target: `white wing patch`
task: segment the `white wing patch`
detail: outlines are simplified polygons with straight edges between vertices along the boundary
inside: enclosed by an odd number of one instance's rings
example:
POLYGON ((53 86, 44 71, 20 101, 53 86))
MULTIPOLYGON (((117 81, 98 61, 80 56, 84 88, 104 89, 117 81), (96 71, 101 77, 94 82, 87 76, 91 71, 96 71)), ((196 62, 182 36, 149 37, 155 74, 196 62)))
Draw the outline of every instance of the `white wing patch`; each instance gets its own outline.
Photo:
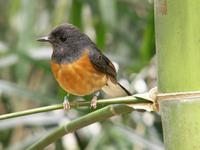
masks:
POLYGON ((120 87, 121 86, 117 83, 118 82, 114 83, 109 79, 108 78, 107 85, 102 88, 103 91, 107 94, 112 97, 127 96, 127 94, 124 90, 124 89, 120 87))

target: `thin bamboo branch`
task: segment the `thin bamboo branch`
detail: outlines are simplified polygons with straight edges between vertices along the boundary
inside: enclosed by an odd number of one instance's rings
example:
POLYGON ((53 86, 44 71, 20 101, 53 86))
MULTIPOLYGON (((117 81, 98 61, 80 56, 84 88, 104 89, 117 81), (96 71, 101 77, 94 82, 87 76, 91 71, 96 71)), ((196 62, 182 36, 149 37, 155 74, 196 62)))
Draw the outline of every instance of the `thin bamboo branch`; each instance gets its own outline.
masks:
POLYGON ((62 104, 58 104, 56 105, 48 106, 36 108, 22 111, 12 113, 6 114, 0 116, 0 120, 2 120, 12 118, 18 117, 22 116, 29 115, 37 113, 45 112, 53 110, 62 109, 63 107, 63 105, 62 104))
MULTIPOLYGON (((63 109, 63 105, 61 104, 55 104, 57 105, 48 106, 37 108, 21 111, 8 114, 5 114, 0 116, 0 120, 12 118, 17 117, 33 114, 38 113, 50 111, 54 110, 63 109)), ((97 101, 97 105, 104 105, 102 106, 113 104, 135 104, 146 103, 150 103, 152 102, 139 98, 137 98, 133 96, 129 96, 125 97, 122 97, 106 99, 102 99, 97 101)), ((70 102, 71 109, 72 108, 74 108, 86 106, 90 107, 90 102, 88 101, 76 101, 74 102, 70 102)))
POLYGON ((57 140, 66 134, 67 134, 81 128, 96 122, 104 120, 113 116, 131 112, 133 110, 131 107, 124 105, 111 105, 95 111, 91 113, 79 118, 74 120, 69 123, 67 123, 58 128, 57 128, 52 132, 35 143, 30 147, 29 146, 28 150, 36 150, 45 148, 47 146, 53 142, 57 140))

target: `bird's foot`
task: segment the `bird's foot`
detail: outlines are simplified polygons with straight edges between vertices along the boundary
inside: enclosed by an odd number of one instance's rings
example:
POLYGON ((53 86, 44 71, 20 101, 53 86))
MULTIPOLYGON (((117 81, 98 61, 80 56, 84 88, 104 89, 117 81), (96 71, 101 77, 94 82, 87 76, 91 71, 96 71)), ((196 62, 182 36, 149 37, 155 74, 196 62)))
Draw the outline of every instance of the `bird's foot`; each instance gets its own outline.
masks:
POLYGON ((69 102, 67 96, 64 97, 63 106, 64 110, 70 110, 71 107, 69 102))
POLYGON ((94 96, 93 97, 91 101, 91 105, 90 103, 91 108, 96 109, 97 105, 97 96, 96 95, 94 96))
POLYGON ((91 108, 96 109, 97 105, 97 100, 100 93, 98 91, 93 97, 91 101, 91 105, 90 103, 91 108))

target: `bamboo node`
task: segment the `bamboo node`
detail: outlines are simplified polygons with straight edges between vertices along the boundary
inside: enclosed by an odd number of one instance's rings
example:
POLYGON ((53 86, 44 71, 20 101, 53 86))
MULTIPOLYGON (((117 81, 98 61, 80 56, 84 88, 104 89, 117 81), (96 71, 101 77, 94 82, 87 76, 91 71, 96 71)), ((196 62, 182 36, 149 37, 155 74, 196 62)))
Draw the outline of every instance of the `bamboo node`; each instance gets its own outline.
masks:
POLYGON ((157 102, 156 98, 157 99, 158 92, 157 87, 153 87, 155 88, 150 89, 150 91, 142 94, 137 94, 133 95, 137 98, 140 98, 151 102, 153 103, 147 103, 133 104, 128 105, 132 107, 135 109, 143 109, 147 111, 158 111, 159 109, 157 102))
POLYGON ((200 98, 200 91, 189 91, 181 92, 165 93, 159 93, 157 87, 153 87, 155 88, 150 89, 150 91, 146 93, 142 94, 136 94, 134 95, 135 97, 145 99, 150 101, 154 103, 153 104, 150 108, 149 106, 144 108, 145 110, 149 109, 150 111, 152 108, 152 111, 159 111, 159 103, 158 103, 159 101, 168 100, 168 101, 171 100, 180 100, 189 99, 200 98))
POLYGON ((70 132, 67 127, 67 125, 64 125, 64 129, 65 133, 69 133, 70 132))
POLYGON ((115 110, 113 105, 111 105, 110 108, 110 110, 113 115, 117 115, 117 112, 115 110))

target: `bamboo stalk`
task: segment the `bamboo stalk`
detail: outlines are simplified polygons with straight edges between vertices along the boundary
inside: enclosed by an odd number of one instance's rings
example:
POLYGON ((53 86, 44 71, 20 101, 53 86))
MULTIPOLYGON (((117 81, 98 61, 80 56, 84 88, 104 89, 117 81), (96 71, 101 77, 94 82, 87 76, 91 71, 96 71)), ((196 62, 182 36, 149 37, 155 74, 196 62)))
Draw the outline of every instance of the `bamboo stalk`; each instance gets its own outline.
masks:
MULTIPOLYGON (((63 104, 55 104, 57 105, 48 106, 37 108, 21 111, 8 114, 0 115, 0 120, 12 118, 17 117, 33 114, 38 113, 50 111, 54 110, 63 109, 63 104)), ((137 98, 133 96, 125 96, 127 97, 122 97, 106 99, 102 99, 97 101, 97 105, 106 106, 106 105, 115 104, 133 104, 148 103, 152 103, 148 101, 143 99, 137 98)), ((90 107, 90 102, 86 101, 76 101, 74 102, 70 102, 70 107, 72 108, 83 107, 85 106, 90 107)))
POLYGON ((56 129, 52 132, 39 140, 39 141, 35 143, 30 147, 29 146, 28 150, 37 150, 45 148, 48 145, 57 140, 66 134, 67 134, 81 128, 96 122, 104 120, 113 116, 131 112, 133 110, 131 107, 124 105, 120 104, 122 105, 111 105, 95 111, 91 113, 77 119, 72 121, 69 123, 67 123, 56 129))
MULTIPOLYGON (((159 92, 164 93, 173 92, 196 91, 200 90, 200 84, 199 80, 200 76, 200 32, 200 18, 199 20, 200 9, 199 0, 194 0, 190 1, 186 0, 155 0, 155 24, 156 38, 158 73, 158 88, 159 92)), ((196 150, 200 149, 200 119, 200 98, 182 98, 181 100, 177 100, 171 101, 169 100, 165 101, 163 100, 159 102, 164 135, 164 139, 166 150, 196 150)))

